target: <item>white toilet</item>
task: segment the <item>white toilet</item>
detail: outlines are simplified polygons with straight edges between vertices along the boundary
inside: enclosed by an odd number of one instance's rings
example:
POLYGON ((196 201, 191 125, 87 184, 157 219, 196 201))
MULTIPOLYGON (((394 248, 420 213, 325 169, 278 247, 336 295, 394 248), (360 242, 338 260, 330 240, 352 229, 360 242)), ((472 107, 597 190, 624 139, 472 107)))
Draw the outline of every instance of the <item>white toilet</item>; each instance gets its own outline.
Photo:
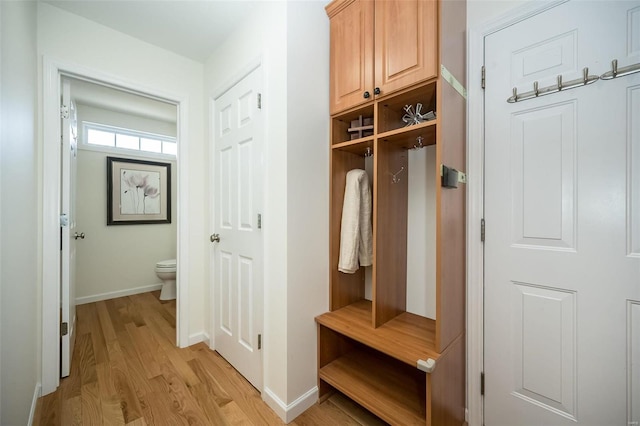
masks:
POLYGON ((165 260, 157 262, 155 270, 157 275, 163 282, 160 296, 160 300, 171 300, 176 299, 176 259, 172 259, 170 260, 165 260))

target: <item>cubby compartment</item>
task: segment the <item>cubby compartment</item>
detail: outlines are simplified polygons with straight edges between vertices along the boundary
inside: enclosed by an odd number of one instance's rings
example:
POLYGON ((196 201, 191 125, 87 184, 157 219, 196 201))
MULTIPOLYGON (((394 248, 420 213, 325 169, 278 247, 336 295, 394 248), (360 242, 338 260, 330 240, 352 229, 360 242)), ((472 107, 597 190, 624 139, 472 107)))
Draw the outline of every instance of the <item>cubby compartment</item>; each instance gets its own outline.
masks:
MULTIPOLYGON (((436 87, 437 85, 435 79, 414 89, 406 90, 380 100, 377 104, 378 109, 377 124, 378 124, 377 133, 383 137, 389 132, 393 132, 399 130, 402 132, 410 127, 427 127, 435 124, 437 117, 436 105, 437 105, 436 87), (424 121, 418 124, 411 124, 403 120, 407 113, 406 107, 410 107, 413 114, 419 112, 423 115, 431 116, 430 111, 434 114, 433 118, 425 118, 424 121)), ((424 141, 424 145, 430 145, 435 143, 435 136, 424 141)))
POLYGON ((374 134, 374 109, 372 104, 367 106, 353 110, 347 112, 336 116, 332 118, 331 128, 332 138, 332 144, 340 144, 344 142, 356 141, 363 138, 370 137, 374 134))
POLYGON ((427 416, 427 374, 408 363, 388 355, 371 346, 349 337, 321 323, 318 327, 318 332, 324 347, 332 349, 320 353, 319 386, 321 399, 328 397, 333 391, 339 391, 390 424, 417 425, 425 425, 427 416))

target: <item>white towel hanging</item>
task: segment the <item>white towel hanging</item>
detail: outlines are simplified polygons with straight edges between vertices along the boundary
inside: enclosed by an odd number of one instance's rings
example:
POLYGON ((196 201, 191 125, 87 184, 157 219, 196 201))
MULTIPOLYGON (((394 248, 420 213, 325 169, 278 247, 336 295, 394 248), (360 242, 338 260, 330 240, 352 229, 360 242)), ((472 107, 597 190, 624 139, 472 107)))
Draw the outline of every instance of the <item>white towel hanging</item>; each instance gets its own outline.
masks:
POLYGON ((355 273, 360 266, 372 266, 372 224, 371 220, 372 208, 371 192, 368 175, 365 170, 355 169, 347 172, 341 226, 341 237, 338 270, 345 273, 355 273))

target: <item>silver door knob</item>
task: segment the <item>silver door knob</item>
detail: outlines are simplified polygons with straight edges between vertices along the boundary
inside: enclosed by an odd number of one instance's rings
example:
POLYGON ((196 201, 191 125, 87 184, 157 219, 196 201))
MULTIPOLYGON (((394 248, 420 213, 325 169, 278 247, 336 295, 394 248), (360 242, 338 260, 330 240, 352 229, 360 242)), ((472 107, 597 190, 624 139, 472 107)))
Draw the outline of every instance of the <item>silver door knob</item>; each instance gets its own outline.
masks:
POLYGON ((74 238, 76 240, 80 238, 81 239, 85 239, 85 233, 83 232, 79 234, 76 232, 75 231, 74 238))
POLYGON ((220 242, 220 238, 219 234, 215 233, 210 236, 210 240, 212 243, 215 242, 220 242))

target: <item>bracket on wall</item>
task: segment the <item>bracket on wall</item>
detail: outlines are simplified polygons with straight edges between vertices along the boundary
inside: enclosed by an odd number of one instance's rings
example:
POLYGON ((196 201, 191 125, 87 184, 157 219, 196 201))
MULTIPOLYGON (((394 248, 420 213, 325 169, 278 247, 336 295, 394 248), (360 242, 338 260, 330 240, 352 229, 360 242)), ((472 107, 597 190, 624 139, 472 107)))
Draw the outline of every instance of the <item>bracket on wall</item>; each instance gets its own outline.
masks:
POLYGON ((459 183, 467 183, 467 178, 465 173, 452 168, 442 164, 441 167, 442 187, 447 188, 457 188, 459 183))

